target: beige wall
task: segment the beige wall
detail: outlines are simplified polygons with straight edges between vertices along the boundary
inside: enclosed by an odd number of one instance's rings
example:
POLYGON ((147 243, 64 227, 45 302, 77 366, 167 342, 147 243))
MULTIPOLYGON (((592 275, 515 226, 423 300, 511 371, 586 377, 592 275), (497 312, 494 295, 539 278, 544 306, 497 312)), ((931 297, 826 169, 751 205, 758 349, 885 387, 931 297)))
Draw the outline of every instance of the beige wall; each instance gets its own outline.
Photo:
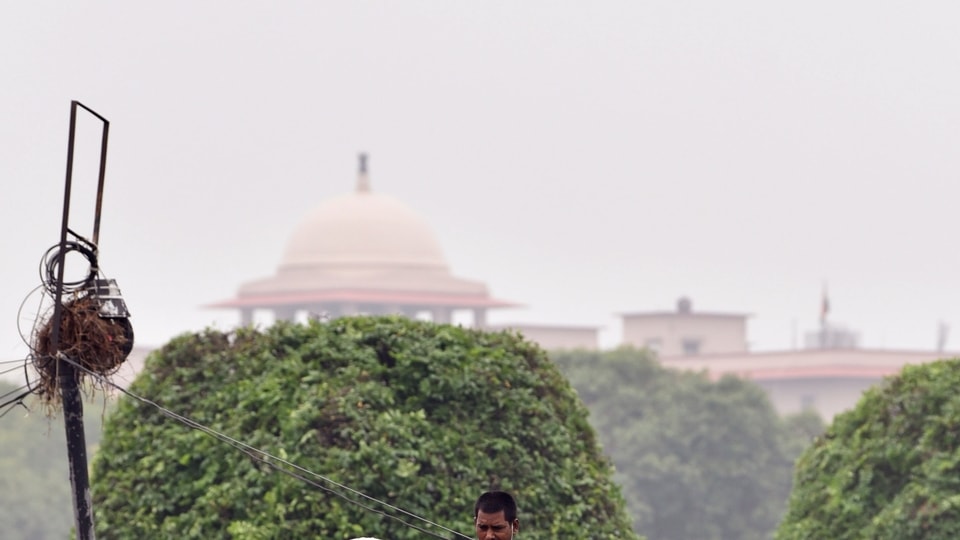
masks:
POLYGON ((493 329, 510 329, 520 332, 525 338, 536 343, 546 350, 569 349, 576 349, 597 350, 599 341, 598 336, 598 329, 594 327, 582 327, 514 324, 500 325, 493 329))
POLYGON ((650 348, 665 356, 678 356, 692 354, 708 354, 742 352, 747 350, 745 315, 716 315, 696 313, 666 313, 656 314, 623 315, 623 343, 640 348, 650 348))
POLYGON ((829 421, 838 413, 854 408, 865 390, 881 382, 882 378, 805 378, 803 379, 766 380, 755 381, 766 391, 777 411, 782 415, 795 414, 805 410, 815 410, 824 420, 829 421))
POLYGON ((798 350, 692 356, 661 356, 660 363, 671 369, 707 371, 714 380, 728 374, 753 380, 766 390, 773 404, 781 414, 792 414, 808 408, 817 412, 828 422, 838 413, 854 407, 864 391, 872 385, 880 383, 884 377, 895 375, 907 364, 921 364, 943 358, 956 357, 957 353, 939 353, 932 351, 911 351, 856 349, 804 349, 798 350))

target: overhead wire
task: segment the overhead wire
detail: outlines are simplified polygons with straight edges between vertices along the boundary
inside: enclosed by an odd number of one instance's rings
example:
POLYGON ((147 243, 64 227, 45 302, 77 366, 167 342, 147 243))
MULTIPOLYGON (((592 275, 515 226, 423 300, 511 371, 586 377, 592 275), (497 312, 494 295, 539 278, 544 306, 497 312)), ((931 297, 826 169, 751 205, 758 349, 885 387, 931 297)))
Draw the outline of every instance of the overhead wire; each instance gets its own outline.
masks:
POLYGON ((88 369, 65 356, 61 356, 62 360, 85 372, 105 385, 113 388, 134 400, 153 407, 166 416, 223 442, 275 470, 340 498, 351 504, 398 522, 405 526, 437 538, 445 539, 446 537, 405 521, 399 517, 371 507, 331 488, 318 483, 303 475, 307 475, 389 509, 461 538, 470 539, 471 537, 366 494, 284 459, 230 437, 187 417, 172 411, 149 399, 138 395, 114 383, 105 377, 88 369), (277 465, 281 464, 290 469, 277 465))
POLYGON ((0 413, 0 418, 4 417, 10 412, 15 409, 16 405, 19 405, 29 412, 29 409, 21 399, 20 399, 11 403, 12 406, 0 413))
MULTIPOLYGON (((33 390, 28 383, 8 391, 0 396, 0 401, 5 400, 0 405, 0 411, 8 407, 8 406, 20 404, 25 406, 22 401, 33 392, 33 390), (5 399, 14 394, 18 394, 14 397, 9 399, 5 399)), ((6 415, 13 407, 10 408, 0 414, 0 418, 6 415)))
POLYGON ((17 360, 13 361, 5 361, 1 364, 6 364, 15 362, 19 364, 4 370, 0 371, 0 376, 14 371, 20 370, 22 364, 26 360, 17 360))
MULTIPOLYGON (((21 323, 24 309, 28 300, 40 289, 46 289, 46 284, 41 284, 32 289, 23 299, 18 310, 17 323, 18 332, 22 341, 33 351, 33 345, 29 337, 25 335, 21 323)), ((33 332, 37 325, 37 321, 35 318, 31 332, 33 332)), ((42 294, 39 302, 39 306, 43 305, 44 296, 42 294)), ((38 306, 38 318, 40 315, 40 309, 38 306)))
POLYGON ((4 399, 10 395, 22 390, 31 388, 29 384, 24 384, 13 389, 8 391, 0 396, 0 400, 4 399))
POLYGON ((0 365, 16 363, 21 364, 28 360, 25 358, 17 358, 19 359, 5 360, 0 361, 0 365))

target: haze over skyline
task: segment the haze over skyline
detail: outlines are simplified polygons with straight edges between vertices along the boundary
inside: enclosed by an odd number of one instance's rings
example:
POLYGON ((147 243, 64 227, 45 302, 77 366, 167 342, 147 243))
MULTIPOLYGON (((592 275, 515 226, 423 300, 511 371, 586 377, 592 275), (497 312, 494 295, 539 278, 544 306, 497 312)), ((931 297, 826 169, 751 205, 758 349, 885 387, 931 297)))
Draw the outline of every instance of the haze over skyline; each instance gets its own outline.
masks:
MULTIPOLYGON (((77 99, 112 121, 100 244, 104 274, 117 280, 128 303, 139 345, 159 346, 177 333, 233 324, 237 316, 199 306, 232 297, 241 283, 272 274, 296 225, 322 200, 354 189, 357 153, 370 153, 371 188, 407 203, 432 225, 455 275, 487 282, 493 296, 525 304, 526 308, 491 312, 490 323, 527 322, 602 326, 606 347, 619 341, 618 312, 673 309, 678 296, 692 297, 694 310, 750 313, 749 340, 754 351, 790 348, 817 325, 824 282, 830 295, 830 319, 858 331, 864 347, 934 349, 939 322, 960 325, 960 255, 951 250, 960 168, 960 37, 954 28, 960 9, 955 3, 821 2, 779 6, 759 1, 666 3, 634 2, 422 2, 236 3, 214 6, 174 1, 152 6, 107 2, 95 6, 11 4, 0 21, 0 58, 5 84, 0 85, 0 171, 7 189, 1 200, 5 270, 0 295, 0 359, 26 355, 17 332, 17 309, 38 283, 37 263, 59 236, 70 100, 77 99)), ((95 184, 92 123, 86 123, 75 175, 77 186, 95 184)), ((74 200, 74 219, 87 224, 93 199, 81 191, 74 200)))

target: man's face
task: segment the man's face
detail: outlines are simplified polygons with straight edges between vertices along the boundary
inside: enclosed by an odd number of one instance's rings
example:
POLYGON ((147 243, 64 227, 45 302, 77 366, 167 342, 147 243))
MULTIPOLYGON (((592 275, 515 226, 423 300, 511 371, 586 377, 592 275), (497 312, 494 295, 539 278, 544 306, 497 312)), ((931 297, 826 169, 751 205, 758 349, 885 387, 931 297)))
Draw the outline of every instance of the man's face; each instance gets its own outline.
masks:
POLYGON ((515 519, 513 523, 506 521, 503 510, 496 513, 486 513, 481 510, 478 513, 476 520, 476 530, 478 540, 510 540, 519 527, 519 521, 515 519))

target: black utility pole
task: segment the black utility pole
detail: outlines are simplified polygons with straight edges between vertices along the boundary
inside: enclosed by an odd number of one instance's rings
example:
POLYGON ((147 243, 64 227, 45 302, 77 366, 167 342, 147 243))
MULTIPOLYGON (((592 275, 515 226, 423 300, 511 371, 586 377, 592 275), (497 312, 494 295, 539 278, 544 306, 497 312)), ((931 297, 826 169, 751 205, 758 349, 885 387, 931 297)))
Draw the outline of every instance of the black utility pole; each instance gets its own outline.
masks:
POLYGON ((59 379, 65 425, 69 472, 72 489, 72 495, 77 535, 77 540, 94 540, 93 512, 89 480, 83 417, 83 405, 77 382, 75 368, 67 362, 58 360, 60 372, 59 379))
POLYGON ((94 227, 93 244, 95 249, 98 241, 102 195, 104 181, 109 121, 77 101, 72 101, 71 105, 64 201, 59 249, 57 280, 55 286, 53 318, 51 332, 51 351, 57 363, 58 383, 62 401, 68 458, 69 476, 72 488, 77 540, 95 540, 91 495, 83 418, 83 406, 79 386, 80 375, 73 363, 67 361, 59 350, 62 313, 63 290, 71 193, 77 110, 79 106, 103 121, 99 175, 94 227))

